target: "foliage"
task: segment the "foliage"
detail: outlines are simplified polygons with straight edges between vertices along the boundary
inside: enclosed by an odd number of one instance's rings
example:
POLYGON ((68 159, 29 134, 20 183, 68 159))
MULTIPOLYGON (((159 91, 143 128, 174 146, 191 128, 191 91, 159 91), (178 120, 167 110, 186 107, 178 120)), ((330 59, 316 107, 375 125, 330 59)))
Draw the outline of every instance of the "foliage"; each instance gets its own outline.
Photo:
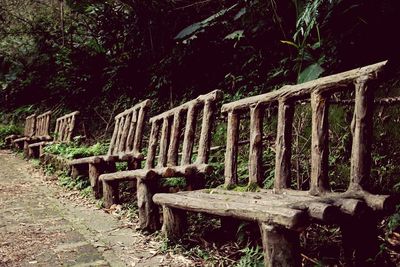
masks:
POLYGON ((56 143, 44 147, 44 151, 53 154, 60 155, 68 159, 72 159, 84 157, 103 155, 107 154, 108 147, 108 143, 97 143, 91 146, 79 145, 76 143, 56 143))
POLYGON ((0 124, 0 148, 2 148, 4 147, 4 143, 5 137, 6 137, 13 134, 20 134, 22 133, 22 129, 19 127, 13 124, 9 125, 4 125, 0 124))
POLYGON ((241 267, 250 266, 259 267, 264 266, 263 255, 263 250, 258 246, 254 247, 247 247, 241 250, 241 252, 245 255, 243 255, 235 266, 237 267, 241 267))

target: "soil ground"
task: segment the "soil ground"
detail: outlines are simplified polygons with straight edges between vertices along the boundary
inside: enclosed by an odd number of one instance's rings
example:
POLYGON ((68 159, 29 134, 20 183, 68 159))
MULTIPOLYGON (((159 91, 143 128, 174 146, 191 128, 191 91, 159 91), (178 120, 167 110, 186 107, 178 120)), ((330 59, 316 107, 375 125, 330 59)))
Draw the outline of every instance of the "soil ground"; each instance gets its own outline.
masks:
POLYGON ((187 266, 192 265, 191 261, 183 256, 170 253, 161 254, 159 249, 162 243, 155 235, 145 235, 136 230, 136 225, 117 218, 107 213, 81 198, 72 196, 75 192, 68 191, 59 186, 53 181, 49 181, 40 173, 32 168, 30 164, 6 150, 0 150, 0 266, 163 266, 187 266))

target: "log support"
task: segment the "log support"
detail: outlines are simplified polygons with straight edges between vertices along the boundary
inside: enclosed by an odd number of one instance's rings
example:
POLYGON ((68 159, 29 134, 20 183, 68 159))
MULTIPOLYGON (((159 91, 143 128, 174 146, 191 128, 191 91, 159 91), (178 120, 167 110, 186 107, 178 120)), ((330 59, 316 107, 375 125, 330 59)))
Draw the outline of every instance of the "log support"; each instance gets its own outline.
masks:
POLYGON ((329 131, 328 116, 328 98, 317 92, 313 92, 311 95, 312 123, 311 144, 311 175, 310 194, 314 195, 323 194, 329 189, 328 168, 329 144, 329 136, 328 129, 329 131))
POLYGON ((160 229, 160 224, 159 209, 157 205, 153 201, 153 196, 156 191, 157 185, 155 181, 146 181, 143 179, 137 179, 137 195, 139 214, 139 227, 143 230, 150 231, 154 231, 160 229))
POLYGON ((187 228, 187 220, 186 211, 178 209, 167 207, 169 206, 163 206, 163 222, 162 231, 167 238, 171 240, 176 240, 180 238, 185 232, 187 228))
POLYGON ((301 266, 300 253, 299 235, 297 232, 260 222, 259 225, 262 238, 264 254, 264 258, 265 266, 301 266))
POLYGON ((278 190, 285 188, 289 188, 291 181, 291 160, 292 138, 292 127, 294 112, 294 108, 293 104, 289 101, 285 100, 280 100, 278 108, 278 121, 277 130, 276 147, 275 170, 275 179, 274 188, 278 190))

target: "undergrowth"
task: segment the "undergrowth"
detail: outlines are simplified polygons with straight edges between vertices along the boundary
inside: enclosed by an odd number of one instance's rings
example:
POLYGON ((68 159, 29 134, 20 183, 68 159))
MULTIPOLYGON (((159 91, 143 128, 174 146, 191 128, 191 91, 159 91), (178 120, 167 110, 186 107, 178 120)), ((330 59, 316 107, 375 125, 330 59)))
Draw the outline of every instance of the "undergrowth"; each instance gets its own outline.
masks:
POLYGON ((18 134, 22 133, 23 129, 14 124, 6 125, 0 124, 0 148, 5 148, 5 137, 6 137, 13 134, 18 134))
POLYGON ((68 144, 64 143, 58 143, 49 145, 44 148, 45 152, 62 156, 68 159, 72 159, 92 156, 103 155, 107 153, 108 147, 108 143, 97 143, 91 146, 81 145, 76 142, 73 142, 68 144))

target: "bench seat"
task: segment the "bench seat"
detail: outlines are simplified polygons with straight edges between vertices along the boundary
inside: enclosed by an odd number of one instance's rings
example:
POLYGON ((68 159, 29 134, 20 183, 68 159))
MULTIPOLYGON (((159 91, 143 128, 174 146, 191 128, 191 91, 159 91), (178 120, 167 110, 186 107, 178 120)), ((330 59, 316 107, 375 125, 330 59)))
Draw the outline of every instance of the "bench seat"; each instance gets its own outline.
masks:
POLYGON ((69 164, 72 166, 76 165, 89 164, 98 164, 104 162, 110 162, 127 161, 134 160, 134 159, 138 160, 142 160, 144 156, 143 155, 142 153, 121 153, 117 155, 107 155, 93 156, 76 159, 71 160, 69 164))

